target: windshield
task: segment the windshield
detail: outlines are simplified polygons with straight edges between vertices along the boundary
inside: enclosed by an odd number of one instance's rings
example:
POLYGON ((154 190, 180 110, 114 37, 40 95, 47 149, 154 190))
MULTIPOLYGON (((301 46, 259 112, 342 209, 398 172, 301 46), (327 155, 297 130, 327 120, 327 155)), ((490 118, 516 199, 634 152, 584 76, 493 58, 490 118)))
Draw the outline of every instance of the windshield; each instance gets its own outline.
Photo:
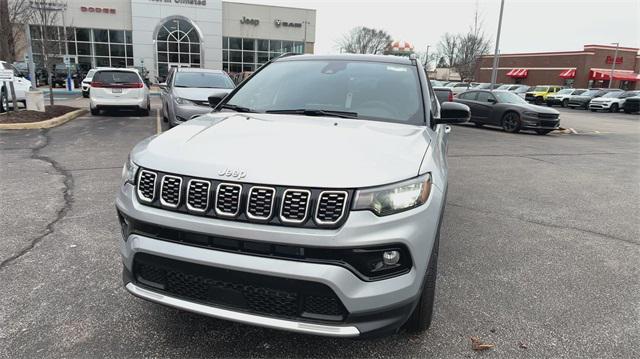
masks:
POLYGON ((538 86, 534 88, 532 92, 547 92, 549 88, 550 87, 544 86, 538 86))
POLYGON ((502 85, 498 87, 497 90, 509 90, 512 85, 502 85))
POLYGON ((526 104, 527 102, 519 96, 511 92, 502 92, 494 91, 493 93, 494 95, 500 103, 522 104, 526 104))
POLYGON ((601 91, 596 89, 597 90, 588 90, 581 94, 581 96, 594 96, 596 95, 601 91))
POLYGON ((570 94, 575 90, 571 89, 564 89, 560 90, 557 94, 570 94))
POLYGON ((341 60, 276 61, 258 72, 229 99, 227 105, 241 107, 261 112, 267 111, 308 110, 339 111, 352 113, 359 118, 413 124, 425 124, 421 92, 417 71, 414 66, 390 63, 341 60))
POLYGON ((639 96, 640 95, 640 91, 626 91, 628 92, 624 92, 620 97, 621 98, 626 98, 630 97, 639 96))
POLYGON ((232 81, 225 75, 221 73, 203 72, 176 72, 173 86, 177 87, 198 88, 215 88, 232 89, 234 86, 232 81))
POLYGON ((611 92, 607 93, 602 96, 604 98, 617 98, 619 97, 624 93, 620 91, 614 91, 616 92, 611 92))
POLYGON ((112 84, 139 83, 141 82, 140 77, 136 73, 129 71, 99 71, 93 76, 93 81, 98 82, 112 84))

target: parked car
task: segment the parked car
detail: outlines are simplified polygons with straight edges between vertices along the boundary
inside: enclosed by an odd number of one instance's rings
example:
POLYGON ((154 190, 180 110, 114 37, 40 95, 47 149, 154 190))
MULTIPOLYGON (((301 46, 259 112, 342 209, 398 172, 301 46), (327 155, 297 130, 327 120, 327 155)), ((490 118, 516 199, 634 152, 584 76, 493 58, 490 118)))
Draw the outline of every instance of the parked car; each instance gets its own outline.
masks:
POLYGON ((150 109, 149 89, 144 83, 137 70, 124 68, 102 68, 96 70, 92 78, 90 94, 90 110, 92 115, 99 115, 101 110, 135 110, 142 116, 148 116, 150 109))
POLYGON ((452 90, 454 97, 459 95, 459 94, 464 92, 470 89, 471 87, 471 83, 461 82, 460 82, 448 87, 452 90))
POLYGON ((497 90, 470 90, 458 96, 454 101, 467 105, 471 110, 471 121, 477 126, 489 125, 500 126, 507 132, 516 133, 523 129, 535 130, 539 135, 544 135, 558 128, 559 126, 559 111, 552 109, 530 104, 512 92, 497 90))
POLYGON ((195 115, 199 115, 212 111, 208 99, 210 95, 224 96, 230 92, 236 87, 230 77, 224 72, 220 70, 210 70, 198 68, 176 68, 168 75, 166 83, 160 84, 161 92, 162 110, 161 114, 164 121, 169 123, 170 127, 176 126, 188 120, 195 115))
POLYGON ((471 87, 474 89, 498 89, 503 84, 493 84, 493 86, 492 87, 491 83, 478 83, 471 87))
POLYGON ((587 109, 591 100, 602 96, 610 92, 621 92, 624 90, 618 89, 594 88, 584 92, 578 95, 572 95, 567 103, 567 107, 572 108, 578 108, 587 109))
POLYGON ((600 97, 592 99, 589 104, 589 108, 591 111, 606 110, 610 112, 616 113, 623 108, 624 103, 627 98, 636 96, 640 95, 640 90, 636 91, 616 91, 607 93, 600 97))
MULTIPOLYGON (((0 68, 13 71, 14 79, 13 84, 16 97, 16 101, 21 103, 26 107, 26 92, 31 88, 31 82, 25 78, 25 75, 8 62, 0 61, 0 68)), ((9 108, 13 106, 13 98, 10 89, 10 85, 0 82, 0 112, 8 111, 9 108)))
POLYGON ((623 111, 628 114, 640 112, 640 96, 636 96, 627 98, 626 99, 623 105, 623 111))
POLYGON ((390 56, 358 55, 284 55, 265 64, 226 97, 209 113, 190 120, 177 128, 142 141, 130 153, 117 194, 116 204, 123 235, 120 246, 124 266, 123 277, 126 289, 140 298, 188 311, 249 324, 310 334, 343 337, 391 334, 403 327, 412 332, 424 330, 430 326, 434 301, 439 233, 447 189, 446 153, 449 124, 468 121, 469 107, 449 101, 440 105, 433 95, 422 65, 414 59, 390 56))
POLYGON ((447 102, 452 102, 453 100, 453 92, 451 88, 443 87, 433 87, 434 92, 437 98, 440 103, 447 102))
POLYGON ((532 102, 538 105, 544 104, 546 99, 548 95, 553 95, 560 91, 562 88, 561 86, 547 85, 543 85, 541 86, 537 86, 525 94, 525 101, 532 102))
POLYGON ((86 76, 85 77, 82 81, 81 87, 82 91, 82 95, 84 98, 88 98, 90 93, 91 83, 94 73, 95 75, 96 69, 92 69, 88 71, 86 76))
POLYGON ((568 89, 563 89, 559 91, 555 94, 548 95, 545 101, 548 107, 553 107, 554 105, 558 105, 562 107, 567 107, 570 98, 574 95, 579 95, 587 91, 587 89, 576 89, 566 88, 568 89))
POLYGON ((513 87, 508 90, 512 92, 517 95, 523 99, 525 99, 526 95, 527 92, 531 91, 535 88, 534 87, 526 85, 516 85, 519 87, 513 87))

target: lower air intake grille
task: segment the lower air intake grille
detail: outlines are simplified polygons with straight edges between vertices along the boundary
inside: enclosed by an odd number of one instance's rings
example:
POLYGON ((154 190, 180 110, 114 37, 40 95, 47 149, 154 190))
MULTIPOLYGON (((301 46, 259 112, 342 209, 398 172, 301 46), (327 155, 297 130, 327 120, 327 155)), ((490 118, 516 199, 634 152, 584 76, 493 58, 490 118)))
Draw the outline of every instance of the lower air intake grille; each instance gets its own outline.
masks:
POLYGON ((345 206, 347 198, 347 192, 341 191, 329 192, 331 191, 325 191, 320 194, 316 214, 316 222, 319 224, 333 224, 340 220, 345 211, 345 206))
POLYGON ((155 198, 155 184, 157 176, 156 173, 145 170, 142 170, 139 175, 138 182, 138 187, 137 191, 140 199, 146 202, 152 202, 155 198))
POLYGON ((206 181, 198 180, 190 180, 188 185, 187 194, 187 208, 192 211, 199 212, 205 212, 208 208, 210 188, 210 183, 206 181))
POLYGON ((282 317, 307 318, 331 321, 342 321, 346 316, 346 310, 334 292, 327 286, 320 283, 269 276, 212 267, 179 261, 139 252, 134 258, 133 274, 136 281, 154 290, 178 297, 214 305, 233 308, 243 311, 282 317))
POLYGON ((285 222, 299 223, 304 221, 306 218, 309 204, 310 192, 306 190, 286 190, 282 201, 281 216, 281 220, 285 222))
POLYGON ((242 189, 242 186, 236 184, 220 183, 217 188, 216 200, 215 209, 216 213, 221 216, 235 216, 239 213, 240 203, 240 197, 242 189))
POLYGON ((169 175, 165 175, 162 179, 161 190, 161 204, 165 206, 174 208, 178 206, 180 202, 181 196, 181 189, 182 179, 179 177, 169 175))

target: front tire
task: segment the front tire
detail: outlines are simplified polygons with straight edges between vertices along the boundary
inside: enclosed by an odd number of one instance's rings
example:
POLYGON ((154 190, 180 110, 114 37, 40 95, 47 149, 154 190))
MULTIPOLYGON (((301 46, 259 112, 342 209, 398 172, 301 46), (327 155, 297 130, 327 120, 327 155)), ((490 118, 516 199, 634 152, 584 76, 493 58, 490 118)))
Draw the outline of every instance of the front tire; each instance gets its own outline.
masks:
POLYGON ((503 117, 502 122, 502 126, 504 131, 510 133, 517 133, 520 131, 521 127, 521 123, 520 116, 515 112, 507 112, 503 117))
POLYGON ((1 92, 0 90, 0 113, 7 112, 8 112, 8 100, 6 100, 5 96, 5 92, 4 87, 1 92))
POLYGON ((619 112, 619 108, 618 104, 614 104, 616 103, 612 104, 609 110, 610 112, 615 113, 619 112))
POLYGON ((562 105, 561 103, 562 108, 566 108, 568 104, 568 99, 564 99, 563 101, 562 99, 562 105))
POLYGON ((91 114, 94 116, 98 116, 100 114, 100 110, 96 108, 91 107, 90 110, 91 114))
POLYGON ((544 101, 543 97, 536 97, 534 103, 537 105, 542 105, 544 101))
POLYGON ((428 264, 424 286, 418 303, 412 314, 404 325, 405 329, 410 333, 417 333, 422 332, 428 329, 432 322, 435 295, 437 272, 437 263, 439 247, 439 231, 438 231, 428 264))

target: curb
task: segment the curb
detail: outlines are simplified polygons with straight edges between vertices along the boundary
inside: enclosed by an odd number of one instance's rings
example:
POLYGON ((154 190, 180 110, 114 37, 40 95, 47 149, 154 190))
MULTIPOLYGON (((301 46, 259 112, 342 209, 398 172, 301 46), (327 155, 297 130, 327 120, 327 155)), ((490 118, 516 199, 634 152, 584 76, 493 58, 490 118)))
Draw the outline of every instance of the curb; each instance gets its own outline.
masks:
POLYGON ((0 124, 0 130, 5 129, 13 130, 32 129, 42 129, 55 127, 61 125, 78 117, 86 113, 88 111, 85 109, 79 109, 60 116, 44 121, 24 123, 16 123, 0 124))

